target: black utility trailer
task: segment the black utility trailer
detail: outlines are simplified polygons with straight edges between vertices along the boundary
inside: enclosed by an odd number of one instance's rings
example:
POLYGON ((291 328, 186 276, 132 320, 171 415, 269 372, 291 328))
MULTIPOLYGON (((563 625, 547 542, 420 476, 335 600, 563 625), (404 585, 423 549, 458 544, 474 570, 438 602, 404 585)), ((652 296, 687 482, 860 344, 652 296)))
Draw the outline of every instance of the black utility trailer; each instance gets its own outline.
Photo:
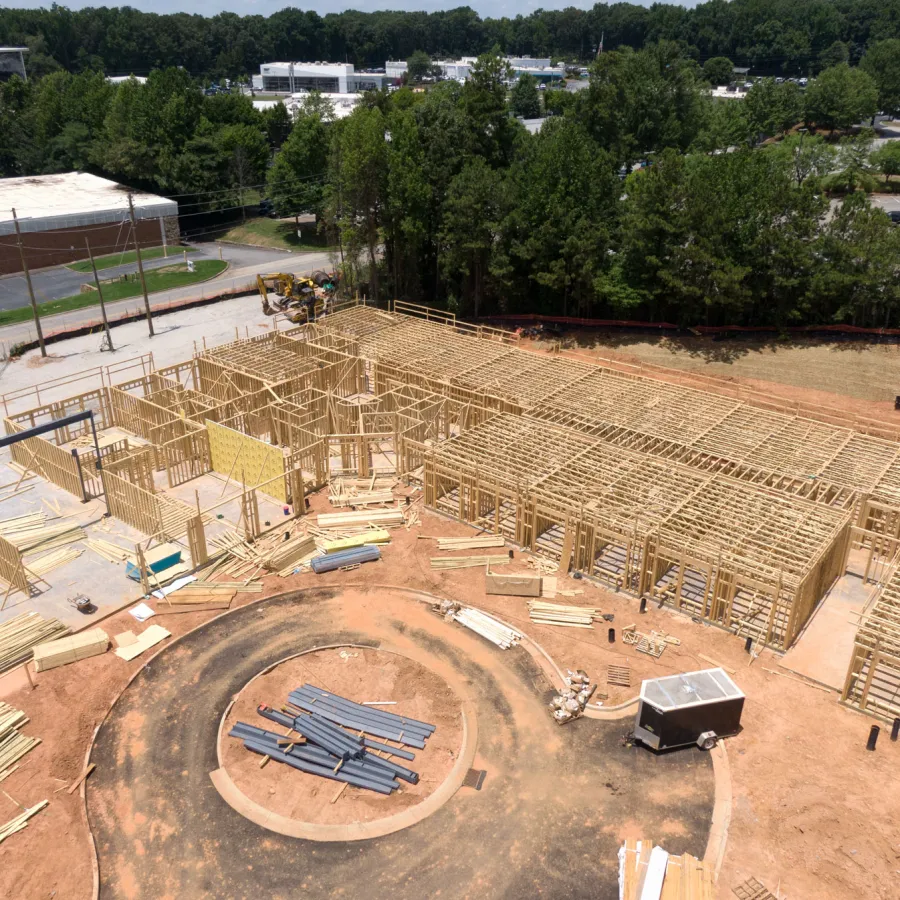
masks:
POLYGON ((745 698, 743 693, 721 667, 642 681, 639 706, 635 722, 634 735, 637 740, 655 750, 663 750, 695 744, 705 749, 713 749, 717 739, 736 734, 740 728, 740 721, 745 698))

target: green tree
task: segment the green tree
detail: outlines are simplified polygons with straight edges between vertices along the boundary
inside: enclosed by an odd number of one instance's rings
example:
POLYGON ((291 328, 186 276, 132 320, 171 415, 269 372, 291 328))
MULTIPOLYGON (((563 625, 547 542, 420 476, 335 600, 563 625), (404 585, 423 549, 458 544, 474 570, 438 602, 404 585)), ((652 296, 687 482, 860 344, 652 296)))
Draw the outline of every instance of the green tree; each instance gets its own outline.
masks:
POLYGON ((370 297, 379 298, 378 247, 380 229, 383 221, 387 167, 387 146, 384 117, 380 109, 360 105, 345 119, 340 122, 332 145, 333 149, 329 164, 328 207, 330 219, 340 231, 343 246, 348 250, 353 260, 364 254, 367 260, 370 297))
POLYGON ((726 57, 719 56, 708 59, 703 66, 703 72, 704 76, 712 85, 716 86, 727 85, 734 79, 734 66, 731 60, 726 57))
POLYGON ((875 115, 877 109, 878 89, 874 80, 868 73, 858 68, 852 68, 844 63, 823 71, 807 88, 805 100, 805 115, 806 121, 831 130, 845 129, 875 115))
POLYGON ((782 162, 791 171, 792 179, 799 189, 808 179, 819 180, 830 174, 836 165, 837 149, 819 136, 801 133, 788 136, 783 140, 767 148, 765 152, 778 156, 782 162))
POLYGON ((262 111, 262 124, 270 146, 277 149, 282 146, 290 134, 293 124, 290 113, 284 103, 278 102, 262 111))
POLYGON ((878 88, 878 108, 886 114, 896 116, 900 115, 900 37, 879 41, 870 46, 860 61, 860 68, 873 78, 878 88))
POLYGON ((875 133, 870 129, 863 129, 859 134, 843 137, 840 142, 837 155, 837 166, 839 171, 828 178, 826 183, 830 189, 845 192, 858 190, 871 191, 877 186, 871 174, 870 156, 875 133))
POLYGON ((774 78, 765 78, 755 82, 744 101, 749 124, 754 134, 777 135, 785 132, 802 120, 803 113, 803 98, 799 86, 793 82, 785 82, 778 84, 774 78))
POLYGON ((243 216, 245 212, 245 192, 247 188, 254 188, 262 184, 266 176, 266 169, 269 159, 269 147, 265 136, 258 126, 243 124, 235 124, 222 127, 217 134, 219 143, 227 159, 229 182, 237 191, 237 202, 241 207, 243 216))
POLYGON ((884 175, 888 183, 893 176, 900 175, 900 142, 896 141, 888 141, 870 155, 869 160, 872 165, 880 174, 884 175))
POLYGON ((511 158, 515 136, 520 126, 510 119, 506 103, 506 83, 512 75, 512 70, 507 61, 496 51, 479 56, 472 68, 469 80, 463 85, 460 100, 468 125, 468 149, 497 166, 506 165, 511 158))
POLYGON ((501 173, 493 169, 481 157, 474 157, 450 183, 446 201, 440 238, 440 258, 442 270, 450 283, 451 297, 456 299, 456 308, 462 314, 471 314, 477 318, 491 289, 491 266, 505 211, 503 199, 503 181, 501 173))
POLYGON ((433 66, 432 61, 429 55, 423 51, 417 49, 407 60, 407 80, 411 83, 419 83, 426 77, 433 75, 433 66))
POLYGON ((820 70, 822 70, 842 64, 849 64, 850 54, 848 45, 841 41, 834 41, 831 45, 819 54, 818 61, 820 70))
POLYGON ((541 100, 537 80, 528 73, 524 73, 516 82, 510 92, 510 110, 515 116, 527 119, 539 118, 541 114, 541 100))
POLYGON ((267 178, 267 192, 280 215, 314 214, 318 218, 323 214, 325 179, 327 170, 330 137, 327 126, 318 115, 301 115, 269 168, 267 178))

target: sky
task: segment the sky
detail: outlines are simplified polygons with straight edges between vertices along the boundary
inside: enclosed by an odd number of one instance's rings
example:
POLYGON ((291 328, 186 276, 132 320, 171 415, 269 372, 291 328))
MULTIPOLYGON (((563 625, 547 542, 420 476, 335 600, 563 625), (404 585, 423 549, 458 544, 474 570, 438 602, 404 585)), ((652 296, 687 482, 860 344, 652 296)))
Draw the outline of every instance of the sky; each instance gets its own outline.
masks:
MULTIPOLYGON (((537 9, 560 9, 570 7, 591 8, 597 0, 468 0, 357 0, 316 0, 312 2, 283 3, 323 14, 351 9, 367 12, 386 9, 435 11, 468 5, 483 17, 527 15, 537 9)), ((112 0, 57 0, 61 5, 73 9, 88 7, 127 5, 144 11, 160 13, 185 12, 211 16, 222 11, 230 11, 242 14, 270 15, 282 6, 269 0, 193 0, 189 3, 182 0, 130 0, 126 3, 117 3, 112 0)), ((3 6, 23 8, 50 7, 52 0, 3 0, 3 6)), ((652 0, 631 0, 639 5, 648 5, 652 0)), ((693 5, 692 1, 682 5, 693 5)))

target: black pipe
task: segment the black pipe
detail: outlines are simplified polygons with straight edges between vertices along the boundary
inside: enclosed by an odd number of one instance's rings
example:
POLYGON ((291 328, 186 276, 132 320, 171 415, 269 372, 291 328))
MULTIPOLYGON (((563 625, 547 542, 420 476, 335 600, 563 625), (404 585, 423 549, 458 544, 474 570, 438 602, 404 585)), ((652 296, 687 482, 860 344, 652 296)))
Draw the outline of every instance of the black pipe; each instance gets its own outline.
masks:
POLYGON ((608 630, 608 643, 615 643, 615 628, 611 627, 608 630))
POLYGON ((367 753, 363 759, 364 764, 374 766, 390 772, 395 776, 413 784, 419 783, 419 774, 389 760, 376 756, 367 753))
POLYGON ((900 717, 896 717, 893 722, 890 741, 895 742, 898 740, 898 736, 900 736, 900 717))
POLYGON ((647 600, 646 597, 642 597, 640 601, 640 605, 639 610, 640 614, 646 613, 647 600))
POLYGON ((750 653, 752 649, 753 640, 751 636, 747 636, 745 643, 745 652, 750 653))
POLYGON ((364 739, 364 746, 368 749, 378 750, 387 752, 395 756, 408 760, 415 760, 415 754, 409 751, 398 748, 392 746, 368 739, 364 739))
POLYGON ((398 733, 402 732, 417 736, 424 739, 430 736, 432 732, 426 731, 420 726, 412 724, 387 720, 367 710, 353 710, 335 703, 327 698, 316 698, 292 694, 291 703, 311 712, 319 714, 327 710, 331 712, 346 716, 356 721, 368 722, 385 727, 398 733))
POLYGON ((866 747, 867 751, 875 751, 877 741, 880 731, 880 727, 877 725, 872 725, 870 731, 866 747))
POLYGON ((304 701, 301 705, 305 710, 308 706, 310 712, 316 710, 317 714, 336 724, 352 730, 365 732, 374 736, 396 741, 420 749, 424 749, 425 745, 424 739, 419 736, 386 728, 380 725, 352 719, 348 715, 324 709, 317 709, 311 704, 304 701))

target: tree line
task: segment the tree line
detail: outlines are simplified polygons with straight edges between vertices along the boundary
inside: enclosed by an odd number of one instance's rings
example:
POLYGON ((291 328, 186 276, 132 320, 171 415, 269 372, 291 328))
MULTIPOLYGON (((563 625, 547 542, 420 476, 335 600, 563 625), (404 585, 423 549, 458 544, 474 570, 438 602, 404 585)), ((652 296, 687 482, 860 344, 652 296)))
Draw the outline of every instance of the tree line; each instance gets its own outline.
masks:
POLYGON ((278 60, 353 62, 358 67, 383 66, 387 59, 405 59, 422 50, 433 58, 477 55, 496 47, 508 55, 547 56, 569 61, 591 61, 600 49, 641 48, 650 43, 673 41, 686 56, 701 62, 723 56, 763 74, 811 74, 837 61, 856 62, 872 43, 900 37, 900 10, 893 0, 710 0, 692 8, 658 3, 648 7, 627 3, 599 3, 590 9, 538 10, 528 16, 481 18, 469 7, 431 13, 388 11, 365 13, 354 11, 324 15, 289 7, 268 16, 223 13, 209 18, 187 13, 159 15, 127 7, 72 10, 54 4, 50 9, 0 9, 0 43, 29 46, 28 67, 37 77, 59 68, 75 73, 89 69, 114 74, 147 74, 153 69, 179 65, 198 78, 236 77, 257 72, 261 62, 278 60))
MULTIPOLYGON (((493 54, 483 55, 466 84, 443 83, 422 94, 406 89, 369 95, 347 118, 333 121, 326 104, 312 102, 299 118, 270 171, 270 194, 281 212, 315 213, 339 250, 346 277, 371 295, 442 304, 462 315, 520 312, 674 321, 681 324, 795 324, 843 321, 875 327, 900 323, 900 232, 860 189, 879 174, 900 174, 898 145, 872 155, 871 131, 829 140, 827 134, 795 130, 807 115, 789 87, 770 80, 755 86, 748 101, 711 101, 702 71, 673 44, 660 43, 639 51, 608 53, 593 66, 590 88, 573 94, 547 91, 565 101, 534 135, 508 114, 505 61, 493 54), (782 139, 759 145, 758 135, 768 130, 782 139)), ((822 81, 835 89, 812 100, 832 111, 852 90, 858 73, 841 64, 822 81)), ((865 74, 867 103, 874 106, 875 82, 865 74)))

